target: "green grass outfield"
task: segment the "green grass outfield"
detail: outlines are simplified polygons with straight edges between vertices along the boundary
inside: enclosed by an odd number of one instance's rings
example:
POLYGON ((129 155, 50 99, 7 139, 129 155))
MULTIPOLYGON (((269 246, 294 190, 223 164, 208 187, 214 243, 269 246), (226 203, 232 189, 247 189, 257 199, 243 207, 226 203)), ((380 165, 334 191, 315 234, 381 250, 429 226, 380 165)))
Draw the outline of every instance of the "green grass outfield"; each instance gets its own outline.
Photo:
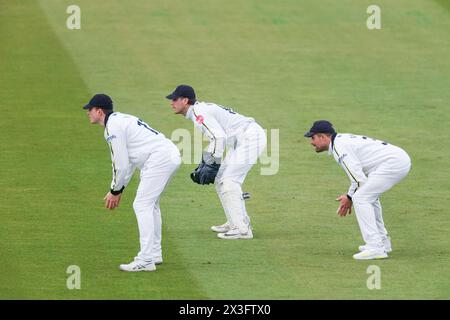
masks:
POLYGON ((75 1, 81 8, 81 30, 66 29, 68 0, 15 1, 0 0, 0 299, 450 299, 450 6, 448 1, 415 0, 377 1, 382 13, 382 30, 369 31, 366 26, 368 0, 278 0, 226 0, 75 1), (164 96, 180 83, 188 83, 197 88, 199 99, 228 105, 244 115, 254 116, 265 129, 280 129, 280 167, 277 175, 260 176, 260 163, 252 169, 243 188, 254 195, 247 205, 254 225, 255 238, 250 241, 222 241, 208 228, 225 220, 213 187, 193 185, 188 176, 195 164, 183 164, 162 198, 164 264, 154 273, 129 274, 118 271, 118 265, 131 259, 138 250, 137 226, 132 207, 138 177, 126 188, 120 210, 106 211, 102 198, 109 188, 111 169, 108 149, 100 126, 91 126, 81 107, 96 92, 106 92, 114 98, 116 110, 137 115, 168 136, 178 127, 193 131, 192 123, 173 114, 164 96), (315 119, 331 119, 338 131, 370 135, 403 147, 410 153, 414 165, 409 177, 382 197, 386 225, 391 234, 394 250, 389 260, 364 262, 351 259, 362 241, 354 214, 344 219, 337 217, 335 197, 347 190, 349 179, 330 156, 315 153, 303 134, 315 119), (66 289, 66 268, 72 264, 81 267, 81 290, 66 289), (381 290, 368 290, 366 269, 377 264, 381 271, 381 290))

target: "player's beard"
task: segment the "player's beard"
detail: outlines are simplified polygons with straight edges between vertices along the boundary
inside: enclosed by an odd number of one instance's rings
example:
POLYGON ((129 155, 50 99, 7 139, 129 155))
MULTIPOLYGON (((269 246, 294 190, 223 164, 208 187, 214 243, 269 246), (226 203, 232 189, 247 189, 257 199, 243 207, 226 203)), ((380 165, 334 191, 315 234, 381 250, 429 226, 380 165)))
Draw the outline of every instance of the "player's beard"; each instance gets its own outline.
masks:
POLYGON ((316 153, 319 153, 327 150, 327 147, 323 146, 325 147, 319 147, 315 146, 315 149, 316 153))

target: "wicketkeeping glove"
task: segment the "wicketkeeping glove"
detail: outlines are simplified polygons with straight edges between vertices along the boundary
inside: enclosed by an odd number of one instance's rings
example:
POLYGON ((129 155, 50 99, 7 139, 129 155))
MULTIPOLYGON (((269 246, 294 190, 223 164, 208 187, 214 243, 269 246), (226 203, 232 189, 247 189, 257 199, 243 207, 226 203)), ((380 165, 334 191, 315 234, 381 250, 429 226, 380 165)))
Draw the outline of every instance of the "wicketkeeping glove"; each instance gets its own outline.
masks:
POLYGON ((190 175, 192 181, 198 184, 200 184, 200 173, 201 169, 205 163, 202 161, 199 165, 190 175))
POLYGON ((202 163, 191 173, 191 179, 196 183, 204 185, 205 184, 209 184, 213 183, 220 167, 220 158, 214 158, 211 153, 204 152, 202 159, 202 163))
POLYGON ((199 176, 200 184, 204 185, 205 184, 209 184, 214 183, 214 181, 220 167, 220 164, 209 164, 205 163, 201 168, 199 172, 199 176))

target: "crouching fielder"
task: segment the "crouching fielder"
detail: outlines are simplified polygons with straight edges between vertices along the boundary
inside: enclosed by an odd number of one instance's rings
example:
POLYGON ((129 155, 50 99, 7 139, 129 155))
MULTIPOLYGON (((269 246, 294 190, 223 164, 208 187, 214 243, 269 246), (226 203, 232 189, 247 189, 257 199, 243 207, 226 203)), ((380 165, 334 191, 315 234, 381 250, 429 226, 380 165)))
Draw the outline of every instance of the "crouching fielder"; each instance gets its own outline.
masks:
POLYGON ((159 201, 161 195, 172 176, 181 164, 181 157, 177 147, 161 133, 155 130, 141 120, 134 116, 113 111, 112 100, 106 95, 97 93, 84 108, 88 110, 88 115, 91 123, 104 126, 104 136, 110 148, 113 173, 110 192, 105 195, 106 207, 111 210, 118 207, 122 193, 129 182, 136 168, 140 169, 140 180, 133 206, 137 218, 140 241, 140 250, 132 263, 120 265, 120 270, 133 272, 140 271, 152 271, 156 270, 155 264, 162 264, 161 233, 161 215, 159 201))
POLYGON ((359 253, 352 255, 354 259, 363 260, 388 258, 387 253, 392 251, 391 242, 384 224, 381 205, 379 198, 381 194, 385 192, 401 181, 409 173, 411 166, 411 159, 404 150, 391 144, 364 136, 349 134, 337 134, 331 123, 325 120, 315 121, 312 127, 304 136, 311 138, 311 143, 315 148, 317 152, 328 151, 345 171, 352 182, 347 193, 337 198, 340 203, 337 213, 342 217, 351 212, 352 203, 355 210, 357 219, 365 244, 359 247, 359 253))
POLYGON ((253 234, 249 217, 246 210, 242 189, 242 185, 248 173, 266 147, 266 135, 261 126, 257 124, 253 118, 242 116, 231 109, 213 103, 201 102, 196 100, 194 89, 187 85, 180 85, 166 98, 172 101, 171 105, 176 114, 181 114, 192 121, 197 129, 201 130, 211 140, 207 150, 203 155, 202 163, 191 176, 194 181, 201 184, 214 183, 226 216, 227 220, 224 224, 211 227, 213 231, 218 232, 218 237, 224 239, 253 239, 253 234), (226 146, 229 146, 226 155, 222 160, 226 146))

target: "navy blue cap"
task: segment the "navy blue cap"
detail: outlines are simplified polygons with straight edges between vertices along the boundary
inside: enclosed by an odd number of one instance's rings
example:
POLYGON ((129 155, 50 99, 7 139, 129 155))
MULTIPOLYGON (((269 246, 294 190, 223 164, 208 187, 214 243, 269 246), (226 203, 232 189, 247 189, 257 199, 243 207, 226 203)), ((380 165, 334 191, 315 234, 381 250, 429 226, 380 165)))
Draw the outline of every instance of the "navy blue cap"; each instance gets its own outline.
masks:
POLYGON ((111 110, 113 109, 113 102, 111 98, 108 95, 104 94, 95 94, 91 99, 88 104, 87 104, 82 108, 85 109, 89 109, 95 107, 111 110))
POLYGON ((195 92, 193 88, 191 86, 187 85, 180 85, 176 87, 176 88, 172 93, 167 96, 166 97, 166 98, 171 100, 176 99, 180 97, 187 98, 191 100, 195 100, 196 98, 195 92))
POLYGON ((326 120, 317 120, 319 121, 315 121, 313 125, 309 131, 304 134, 305 137, 311 137, 315 134, 320 133, 326 133, 333 134, 335 133, 335 129, 333 127, 332 123, 326 120))

